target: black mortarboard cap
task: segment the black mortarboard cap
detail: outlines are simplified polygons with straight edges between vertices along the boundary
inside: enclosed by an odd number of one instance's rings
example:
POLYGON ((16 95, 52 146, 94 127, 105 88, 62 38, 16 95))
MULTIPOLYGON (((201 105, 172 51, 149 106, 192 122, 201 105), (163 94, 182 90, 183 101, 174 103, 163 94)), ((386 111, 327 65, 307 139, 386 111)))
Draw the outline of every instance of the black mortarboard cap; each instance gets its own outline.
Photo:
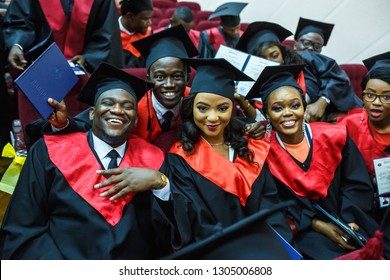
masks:
POLYGON ((143 11, 153 11, 153 5, 152 0, 121 0, 120 3, 121 7, 122 5, 126 8, 120 10, 128 10, 132 12, 133 14, 137 14, 143 11))
POLYGON ((230 226, 223 229, 219 232, 209 237, 191 244, 164 258, 167 259, 174 259, 219 260, 223 259, 227 260, 231 259, 242 260, 280 260, 301 259, 302 257, 290 245, 282 244, 287 241, 282 241, 278 235, 266 222, 266 219, 272 214, 294 203, 287 201, 265 210, 260 211, 230 226))
POLYGON ((166 57, 170 57, 187 58, 196 56, 199 54, 197 49, 190 38, 182 25, 177 25, 177 26, 166 29, 162 31, 133 42, 132 44, 141 54, 146 60, 146 67, 149 71, 150 66, 156 61, 161 58, 166 57))
POLYGON ((364 60, 363 61, 363 62, 367 69, 369 71, 373 70, 373 69, 385 67, 386 68, 390 68, 390 51, 377 55, 373 56, 364 60))
POLYGON ((297 28, 295 32, 294 39, 297 40, 302 36, 308 33, 312 32, 320 34, 323 37, 324 41, 324 45, 326 45, 329 39, 334 26, 334 24, 327 23, 308 19, 300 17, 297 28))
POLYGON ((259 46, 261 43, 273 41, 280 43, 288 37, 294 34, 278 24, 264 21, 257 21, 259 22, 254 22, 250 24, 240 38, 236 46, 236 49, 252 54, 255 48, 259 46))
POLYGON ((264 102, 272 92, 278 88, 285 86, 289 86, 294 87, 301 91, 302 91, 300 86, 296 80, 302 70, 303 70, 304 66, 303 64, 292 64, 288 65, 266 66, 246 96, 246 99, 250 99, 258 97, 261 97, 264 102))
POLYGON ((248 3, 232 2, 227 2, 229 3, 225 3, 218 7, 216 9, 209 17, 208 20, 213 19, 217 17, 220 17, 221 21, 222 24, 228 26, 237 26, 240 22, 240 16, 239 16, 241 12, 248 3))
POLYGON ((216 58, 212 59, 183 59, 190 66, 196 69, 196 73, 191 85, 190 94, 195 94, 201 92, 214 93, 228 98, 232 100, 234 99, 235 85, 234 81, 252 81, 254 80, 242 72, 226 60, 222 58, 216 58))
POLYGON ((114 89, 118 88, 123 89, 127 91, 135 97, 138 102, 143 96, 143 95, 154 85, 146 81, 137 77, 127 73, 122 70, 104 62, 102 62, 95 70, 89 78, 87 82, 84 86, 80 92, 78 96, 78 100, 82 102, 91 106, 94 106, 97 99, 102 93, 110 89, 114 89))

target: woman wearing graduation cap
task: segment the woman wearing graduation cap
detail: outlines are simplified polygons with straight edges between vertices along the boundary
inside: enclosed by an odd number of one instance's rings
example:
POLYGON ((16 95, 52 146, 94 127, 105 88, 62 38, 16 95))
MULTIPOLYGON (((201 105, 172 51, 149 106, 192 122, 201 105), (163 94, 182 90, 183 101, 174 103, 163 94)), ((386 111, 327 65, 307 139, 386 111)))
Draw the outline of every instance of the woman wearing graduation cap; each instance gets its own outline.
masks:
POLYGON ((287 65, 285 66, 270 66, 266 67, 248 94, 248 98, 259 96, 263 99, 264 111, 268 118, 273 129, 266 134, 271 146, 267 161, 278 188, 282 200, 295 199, 299 204, 295 207, 289 207, 288 213, 291 220, 291 225, 296 228, 296 244, 306 259, 332 259, 356 248, 343 239, 348 237, 343 231, 317 212, 313 206, 314 201, 324 209, 335 214, 366 237, 373 236, 377 225, 372 215, 373 205, 372 199, 373 191, 362 157, 353 141, 348 137, 344 126, 319 122, 315 123, 305 123, 304 118, 306 104, 301 88, 295 79, 304 65, 287 65))
MULTIPOLYGON (((301 77, 299 77, 300 84, 306 86, 301 88, 306 92, 305 98, 308 104, 305 118, 308 121, 334 121, 333 115, 348 111, 353 108, 361 107, 363 102, 355 95, 350 81, 347 75, 333 59, 315 52, 307 50, 296 52, 281 46, 281 42, 288 37, 293 34, 278 24, 267 22, 254 22, 249 25, 237 44, 236 48, 245 52, 259 56, 286 65, 291 64, 304 63, 304 84, 301 77)), ((248 111, 254 111, 250 109, 248 111)))
MULTIPOLYGON (((174 212, 179 234, 175 239, 174 247, 178 249, 188 244, 205 238, 257 211, 271 207, 278 203, 277 192, 265 161, 270 146, 263 141, 243 137, 242 124, 232 114, 235 85, 234 80, 252 80, 224 59, 186 59, 188 64, 196 68, 197 72, 192 84, 190 95, 182 102, 181 115, 182 126, 179 141, 173 145, 166 157, 171 185, 171 194, 174 207, 174 212)), ((282 212, 277 212, 266 221, 277 230, 288 242, 292 243, 292 233, 285 220, 282 212)))
POLYGON ((348 115, 339 118, 338 122, 346 125, 348 134, 352 138, 362 154, 365 160, 366 166, 374 184, 375 188, 375 197, 376 215, 378 222, 382 218, 384 210, 388 206, 383 203, 383 198, 378 197, 375 172, 373 161, 375 159, 390 157, 390 52, 386 52, 364 60, 363 62, 368 70, 368 74, 363 79, 362 83, 364 108, 351 110, 348 115))

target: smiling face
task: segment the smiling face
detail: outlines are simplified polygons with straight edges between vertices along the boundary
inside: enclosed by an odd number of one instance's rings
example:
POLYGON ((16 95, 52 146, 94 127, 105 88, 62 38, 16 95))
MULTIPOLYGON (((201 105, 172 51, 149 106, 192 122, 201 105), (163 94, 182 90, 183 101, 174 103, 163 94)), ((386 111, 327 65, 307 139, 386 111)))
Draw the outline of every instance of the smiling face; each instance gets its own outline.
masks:
POLYGON ((122 89, 111 89, 101 94, 95 103, 95 107, 91 108, 90 114, 90 118, 93 122, 93 127, 92 125, 93 132, 96 136, 110 145, 116 147, 124 143, 129 137, 138 120, 137 115, 137 102, 133 95, 122 89))
POLYGON ((206 93, 198 93, 194 99, 193 114, 194 121, 196 125, 201 131, 201 135, 211 144, 216 144, 224 142, 224 131, 226 127, 229 123, 231 119, 233 106, 233 102, 229 99, 225 97, 216 94, 206 93))
POLYGON ((270 119, 271 123, 283 142, 290 144, 299 144, 303 139, 303 130, 302 126, 304 119, 304 109, 302 97, 298 90, 292 87, 284 86, 277 89, 270 94, 267 100, 267 115, 270 119))
MULTIPOLYGON (((369 119, 372 124, 378 129, 382 129, 386 128, 390 126, 390 104, 383 104, 377 96, 373 102, 366 101, 363 97, 364 103, 364 107, 368 114, 369 119)), ((382 80, 378 79, 370 79, 367 83, 365 90, 364 89, 365 94, 370 93, 378 95, 385 95, 390 96, 390 84, 382 80)))
POLYGON ((178 58, 174 57, 165 57, 159 59, 151 65, 149 73, 149 80, 154 84, 153 88, 153 92, 160 103, 165 107, 169 109, 177 105, 181 100, 185 91, 186 85, 186 75, 185 66, 183 62, 178 58))

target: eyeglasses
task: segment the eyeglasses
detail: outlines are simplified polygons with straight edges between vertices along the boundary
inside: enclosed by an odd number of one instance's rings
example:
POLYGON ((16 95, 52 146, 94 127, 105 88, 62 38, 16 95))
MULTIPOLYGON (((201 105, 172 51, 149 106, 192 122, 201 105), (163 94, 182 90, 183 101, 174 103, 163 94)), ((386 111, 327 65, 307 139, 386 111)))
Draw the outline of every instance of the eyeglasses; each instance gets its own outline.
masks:
POLYGON ((375 94, 371 92, 363 91, 363 97, 365 101, 370 102, 374 102, 378 97, 381 102, 381 103, 386 104, 390 104, 390 95, 388 94, 381 95, 375 94))
POLYGON ((305 39, 301 39, 298 41, 302 43, 302 44, 305 48, 309 48, 312 47, 314 51, 321 52, 323 45, 319 43, 315 43, 309 40, 305 39))

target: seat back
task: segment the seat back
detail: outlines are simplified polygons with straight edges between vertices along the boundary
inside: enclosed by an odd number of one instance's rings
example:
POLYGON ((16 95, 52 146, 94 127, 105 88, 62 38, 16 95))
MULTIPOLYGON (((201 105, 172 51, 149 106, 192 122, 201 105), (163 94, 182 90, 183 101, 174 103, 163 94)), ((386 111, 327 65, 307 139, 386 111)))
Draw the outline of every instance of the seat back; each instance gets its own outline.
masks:
POLYGON ((346 73, 350 79, 353 88, 356 95, 361 99, 362 99, 362 90, 361 85, 362 79, 366 76, 368 72, 366 68, 363 64, 340 64, 340 66, 346 73))

